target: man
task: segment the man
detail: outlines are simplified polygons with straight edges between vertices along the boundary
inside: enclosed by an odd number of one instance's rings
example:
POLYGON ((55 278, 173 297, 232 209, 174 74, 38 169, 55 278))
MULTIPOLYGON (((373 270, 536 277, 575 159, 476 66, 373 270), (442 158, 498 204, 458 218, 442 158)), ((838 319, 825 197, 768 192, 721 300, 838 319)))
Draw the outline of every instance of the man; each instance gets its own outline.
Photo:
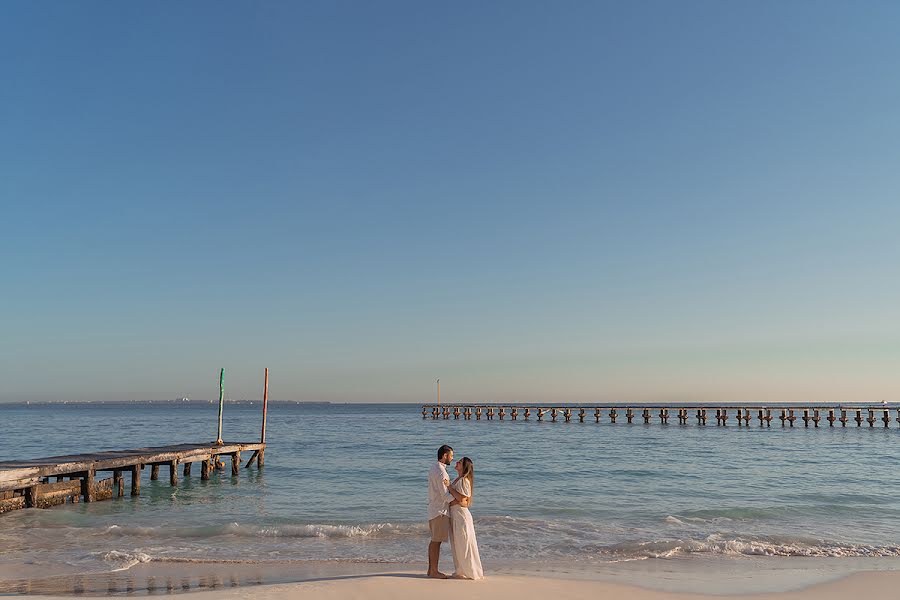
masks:
POLYGON ((450 530, 449 503, 453 501, 453 497, 447 490, 450 482, 446 467, 451 464, 453 457, 453 449, 447 445, 442 445, 437 451, 437 461, 431 468, 429 472, 429 497, 428 516, 431 539, 428 548, 428 577, 444 579, 448 576, 439 571, 438 566, 440 554, 441 544, 448 541, 450 530))

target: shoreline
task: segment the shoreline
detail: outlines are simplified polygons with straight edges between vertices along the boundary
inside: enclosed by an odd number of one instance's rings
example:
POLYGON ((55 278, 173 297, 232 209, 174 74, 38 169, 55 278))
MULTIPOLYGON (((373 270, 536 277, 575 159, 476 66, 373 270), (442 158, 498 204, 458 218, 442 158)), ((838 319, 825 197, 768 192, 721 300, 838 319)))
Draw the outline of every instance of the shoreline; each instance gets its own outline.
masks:
MULTIPOLYGON (((373 600, 418 600, 426 595, 431 600, 458 600, 461 594, 474 600, 536 600, 553 596, 556 600, 592 600, 598 597, 637 600, 702 600, 748 598, 756 600, 841 600, 853 596, 876 600, 895 598, 900 581, 900 571, 867 571, 851 574, 835 580, 814 584, 799 590, 758 594, 717 594, 705 592, 674 592, 608 582, 551 578, 543 576, 511 575, 490 576, 484 580, 476 582, 453 580, 438 581, 427 579, 421 572, 385 570, 377 573, 328 576, 297 583, 245 586, 222 585, 189 593, 196 600, 226 599, 275 600, 326 600, 349 598, 373 600)), ((125 588, 92 594, 85 592, 84 596, 139 595, 183 592, 179 588, 168 590, 160 588, 151 591, 125 588)), ((41 595, 47 600, 70 600, 72 595, 41 595)))
MULTIPOLYGON (((468 582, 479 587, 495 580, 505 582, 525 580, 530 581, 554 582, 566 589, 580 590, 613 587, 675 597, 764 597, 794 594, 864 574, 876 574, 897 580, 891 586, 900 586, 900 561, 882 558, 848 559, 749 557, 742 560, 694 557, 689 559, 652 559, 593 565, 570 563, 509 563, 502 565, 488 564, 486 582, 468 582)), ((177 560, 143 562, 118 570, 88 573, 64 573, 44 577, 14 578, 34 569, 34 565, 0 565, 0 596, 29 594, 67 598, 75 596, 144 595, 188 593, 193 597, 214 590, 218 593, 239 590, 246 592, 257 589, 307 587, 313 583, 355 581, 369 578, 395 580, 424 579, 425 564, 329 560, 313 561, 210 561, 177 560)), ((452 566, 448 556, 441 562, 445 572, 452 566)), ((384 600, 395 599, 392 591, 384 600)))

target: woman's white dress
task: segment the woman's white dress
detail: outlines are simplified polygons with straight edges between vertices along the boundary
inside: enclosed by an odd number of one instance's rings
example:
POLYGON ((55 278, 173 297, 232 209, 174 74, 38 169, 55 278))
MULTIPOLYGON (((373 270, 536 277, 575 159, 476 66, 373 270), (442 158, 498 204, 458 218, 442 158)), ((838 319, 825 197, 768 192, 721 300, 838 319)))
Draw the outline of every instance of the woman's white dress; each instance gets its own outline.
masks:
MULTIPOLYGON (((454 576, 470 579, 480 579, 484 577, 474 529, 473 519, 468 508, 454 504, 450 509, 451 526, 450 539, 455 569, 454 576)), ((452 485, 457 491, 466 496, 471 496, 472 492, 469 482, 466 478, 462 478, 452 485)))

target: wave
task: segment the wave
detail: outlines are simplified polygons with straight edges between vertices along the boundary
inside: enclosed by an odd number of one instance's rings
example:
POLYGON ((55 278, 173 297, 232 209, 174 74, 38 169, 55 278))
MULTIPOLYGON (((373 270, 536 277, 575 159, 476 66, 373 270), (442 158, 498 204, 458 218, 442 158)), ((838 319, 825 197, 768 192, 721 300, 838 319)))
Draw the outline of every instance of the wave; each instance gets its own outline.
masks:
POLYGON ((625 559, 670 558, 695 554, 705 554, 729 556, 830 557, 900 557, 900 545, 881 545, 845 543, 824 541, 791 539, 738 537, 727 537, 716 534, 712 534, 702 539, 665 539, 642 542, 630 542, 604 546, 582 547, 580 551, 588 553, 599 559, 609 558, 619 560, 625 559))
POLYGON ((110 525, 100 534, 115 537, 146 537, 170 539, 183 539, 212 538, 226 536, 245 538, 309 538, 330 539, 353 538, 375 538, 389 536, 422 535, 427 529, 426 524, 394 524, 388 522, 354 525, 313 524, 253 525, 234 523, 218 525, 191 527, 146 527, 110 525))

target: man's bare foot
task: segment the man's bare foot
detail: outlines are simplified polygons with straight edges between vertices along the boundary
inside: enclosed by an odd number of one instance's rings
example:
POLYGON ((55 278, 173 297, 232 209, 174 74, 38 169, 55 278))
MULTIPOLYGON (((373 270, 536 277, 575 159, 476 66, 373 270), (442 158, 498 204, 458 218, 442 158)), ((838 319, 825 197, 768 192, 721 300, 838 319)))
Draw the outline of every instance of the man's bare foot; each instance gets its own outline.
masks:
POLYGON ((445 579, 450 578, 445 574, 438 571, 433 573, 429 573, 426 575, 430 578, 441 579, 445 579))

